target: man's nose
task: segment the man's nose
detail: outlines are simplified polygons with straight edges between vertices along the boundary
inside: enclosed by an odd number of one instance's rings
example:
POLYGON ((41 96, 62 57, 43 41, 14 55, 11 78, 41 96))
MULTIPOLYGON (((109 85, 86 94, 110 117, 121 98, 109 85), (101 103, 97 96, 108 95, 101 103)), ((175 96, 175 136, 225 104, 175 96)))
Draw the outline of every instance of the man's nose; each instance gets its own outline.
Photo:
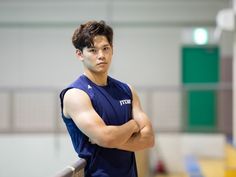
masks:
POLYGON ((103 50, 98 50, 98 54, 97 55, 98 59, 104 59, 104 54, 103 50))

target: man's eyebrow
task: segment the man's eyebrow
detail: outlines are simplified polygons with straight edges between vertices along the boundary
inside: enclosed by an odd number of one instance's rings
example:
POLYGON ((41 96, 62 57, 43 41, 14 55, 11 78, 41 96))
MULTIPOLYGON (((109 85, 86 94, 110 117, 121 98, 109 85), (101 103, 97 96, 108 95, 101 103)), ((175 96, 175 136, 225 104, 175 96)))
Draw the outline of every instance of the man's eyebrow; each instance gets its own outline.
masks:
MULTIPOLYGON (((94 46, 90 46, 92 47, 88 47, 88 49, 98 49, 94 46)), ((106 44, 102 45, 102 47, 106 47, 111 45, 109 44, 106 44)))
POLYGON ((86 48, 90 49, 97 49, 93 46, 89 47, 86 48))
POLYGON ((104 44, 103 47, 110 46, 110 44, 104 44))

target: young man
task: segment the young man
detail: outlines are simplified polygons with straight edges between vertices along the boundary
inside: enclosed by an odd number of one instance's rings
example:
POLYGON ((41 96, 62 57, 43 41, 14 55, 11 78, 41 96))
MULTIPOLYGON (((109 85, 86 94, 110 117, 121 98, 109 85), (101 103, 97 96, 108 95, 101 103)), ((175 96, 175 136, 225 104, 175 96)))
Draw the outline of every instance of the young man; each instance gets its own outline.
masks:
POLYGON ((94 21, 89 21, 75 30, 72 39, 73 44, 76 49, 76 57, 83 63, 84 69, 84 73, 75 81, 61 92, 60 96, 61 100, 62 116, 72 140, 74 148, 80 158, 84 158, 87 162, 85 169, 85 177, 138 177, 137 172, 134 152, 143 149, 152 147, 154 144, 154 135, 151 124, 147 116, 142 110, 139 99, 135 90, 130 86, 108 76, 108 70, 111 63, 113 52, 113 30, 103 21, 98 22, 94 21))

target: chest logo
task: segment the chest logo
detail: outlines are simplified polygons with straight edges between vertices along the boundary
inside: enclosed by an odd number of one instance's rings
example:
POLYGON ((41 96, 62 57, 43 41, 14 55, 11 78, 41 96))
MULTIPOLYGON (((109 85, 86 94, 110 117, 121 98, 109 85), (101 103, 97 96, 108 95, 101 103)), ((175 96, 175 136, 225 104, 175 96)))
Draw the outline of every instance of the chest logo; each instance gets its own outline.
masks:
POLYGON ((92 89, 93 88, 89 85, 88 84, 88 89, 92 89))
POLYGON ((121 106, 127 104, 131 104, 131 100, 130 99, 126 99, 124 100, 120 100, 120 104, 121 106))

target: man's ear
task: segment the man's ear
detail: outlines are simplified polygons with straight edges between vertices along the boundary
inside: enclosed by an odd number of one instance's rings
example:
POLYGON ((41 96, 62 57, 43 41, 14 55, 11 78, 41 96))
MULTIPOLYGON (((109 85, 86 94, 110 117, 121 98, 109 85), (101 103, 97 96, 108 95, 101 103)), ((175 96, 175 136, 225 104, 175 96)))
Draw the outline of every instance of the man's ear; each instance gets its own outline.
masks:
POLYGON ((83 61, 84 58, 83 55, 82 51, 80 49, 76 49, 76 56, 79 60, 83 61))

